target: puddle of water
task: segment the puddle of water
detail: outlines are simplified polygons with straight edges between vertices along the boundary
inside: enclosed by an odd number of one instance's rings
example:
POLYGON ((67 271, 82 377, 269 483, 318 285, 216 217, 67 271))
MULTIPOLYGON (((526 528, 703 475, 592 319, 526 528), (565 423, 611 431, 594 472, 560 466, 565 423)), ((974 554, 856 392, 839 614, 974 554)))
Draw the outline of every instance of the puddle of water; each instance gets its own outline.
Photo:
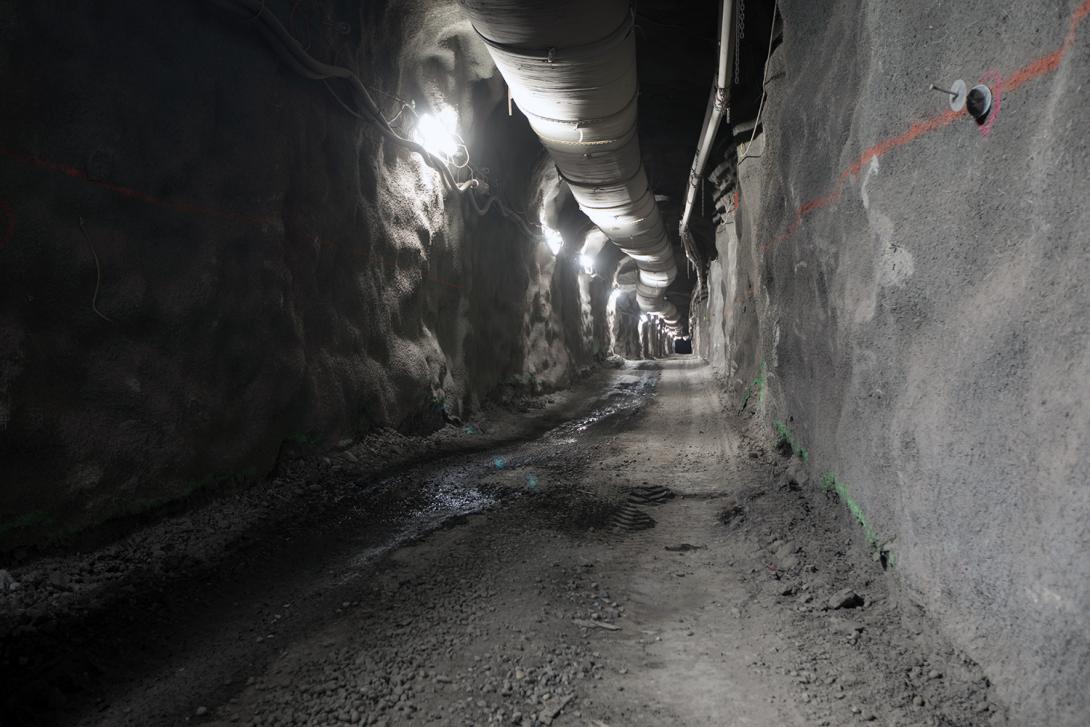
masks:
POLYGON ((495 498, 482 492, 474 486, 466 486, 464 482, 444 481, 425 484, 423 494, 426 499, 425 505, 414 512, 408 517, 455 515, 467 514, 479 511, 496 503, 495 498))
MULTIPOLYGON (((606 402, 586 415, 552 429, 535 442, 528 442, 513 450, 482 455, 477 459, 434 469, 426 467, 390 478, 371 491, 376 498, 367 504, 383 514, 381 532, 374 532, 351 557, 352 565, 361 567, 441 527, 454 519, 481 512, 497 504, 501 498, 481 490, 477 484, 483 478, 498 471, 530 466, 549 459, 548 449, 560 445, 571 445, 579 441, 577 435, 608 424, 619 416, 636 412, 654 392, 657 372, 622 375, 599 400, 606 402)), ((525 491, 534 492, 540 489, 539 475, 530 473, 525 478, 525 491)))
MULTIPOLYGON (((498 500, 470 483, 476 481, 483 472, 455 468, 454 471, 441 471, 436 476, 417 483, 415 492, 409 493, 411 505, 400 512, 393 513, 385 520, 386 526, 382 531, 374 533, 374 540, 352 553, 349 561, 352 569, 359 569, 443 526, 456 518, 480 512, 496 504, 498 500)), ((413 487, 402 478, 393 487, 413 487)))
POLYGON ((584 433, 598 426, 604 425, 619 415, 635 411, 641 407, 647 397, 653 395, 657 377, 654 373, 640 376, 628 375, 620 377, 602 398, 610 403, 596 408, 589 414, 561 425, 548 432, 543 438, 557 444, 572 444, 577 440, 570 435, 584 433))

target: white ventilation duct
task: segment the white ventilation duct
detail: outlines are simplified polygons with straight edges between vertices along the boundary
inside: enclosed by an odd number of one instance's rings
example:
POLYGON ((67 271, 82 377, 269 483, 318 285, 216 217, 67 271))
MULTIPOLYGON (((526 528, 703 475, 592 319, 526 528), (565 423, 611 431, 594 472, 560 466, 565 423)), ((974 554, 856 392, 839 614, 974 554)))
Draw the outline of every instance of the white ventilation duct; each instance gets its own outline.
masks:
POLYGON ((639 281, 639 271, 634 260, 630 258, 625 258, 618 267, 614 276, 614 286, 623 292, 628 293, 635 292, 639 281))
POLYGON ((679 319, 675 306, 663 297, 677 273, 670 242, 643 166, 636 131, 638 90, 633 22, 629 0, 458 0, 508 83, 511 95, 543 143, 584 213, 623 251, 634 259, 638 268, 637 299, 642 310, 657 313, 672 323, 679 319))

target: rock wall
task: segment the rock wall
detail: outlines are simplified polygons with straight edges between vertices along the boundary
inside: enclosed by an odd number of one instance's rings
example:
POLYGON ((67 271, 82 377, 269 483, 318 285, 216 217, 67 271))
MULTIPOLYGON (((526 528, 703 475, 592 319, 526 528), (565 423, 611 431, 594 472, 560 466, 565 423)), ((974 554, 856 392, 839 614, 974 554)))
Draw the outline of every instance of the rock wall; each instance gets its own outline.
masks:
POLYGON ((1090 61, 1090 2, 1074 0, 1042 4, 813 2, 780 0, 785 37, 770 61, 762 133, 740 166, 740 208, 717 233, 718 258, 709 271, 708 299, 694 312, 696 350, 721 368, 740 406, 804 448, 818 483, 839 494, 910 595, 984 668, 1019 724, 1084 725, 1090 712, 1090 694, 1083 680, 1090 669, 1090 513, 1090 334, 1086 314, 1090 293, 1090 147, 1086 139, 1090 61), (986 124, 948 110, 946 97, 927 88, 959 79, 989 85, 997 100, 986 124))
MULTIPOLYGON (((79 3, 3 0, 0 4, 0 367, 0 549, 35 543, 270 471, 284 447, 319 449, 383 426, 424 433, 504 392, 560 386, 607 354, 606 288, 493 212, 480 217, 458 195, 443 195, 435 172, 342 110, 320 82, 301 78, 277 58, 254 24, 207 1, 79 3)), ((417 100, 420 112, 441 101, 455 108, 476 171, 488 170, 492 189, 533 218, 543 194, 531 181, 542 150, 521 116, 507 116, 504 86, 453 2, 270 2, 266 4, 316 58, 357 68, 388 118, 401 109, 397 97, 417 100)))

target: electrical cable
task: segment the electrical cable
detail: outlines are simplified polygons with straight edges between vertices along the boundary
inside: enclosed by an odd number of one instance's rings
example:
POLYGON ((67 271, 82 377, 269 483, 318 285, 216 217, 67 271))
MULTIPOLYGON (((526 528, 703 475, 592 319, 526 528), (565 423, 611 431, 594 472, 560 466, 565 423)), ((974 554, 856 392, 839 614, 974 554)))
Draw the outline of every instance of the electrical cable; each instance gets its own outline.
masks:
MULTIPOLYGON (((253 13, 253 19, 259 20, 278 51, 301 75, 316 80, 340 79, 346 81, 363 101, 363 108, 370 118, 387 137, 421 155, 427 163, 439 172, 448 188, 453 189, 456 184, 447 166, 420 144, 397 134, 383 116, 362 82, 357 75, 347 68, 325 64, 310 56, 272 13, 264 11, 264 0, 211 0, 221 5, 235 6, 253 13)), ((349 111, 347 104, 341 101, 342 107, 349 111)))
POLYGON ((708 44, 714 44, 717 40, 712 37, 700 35, 693 35, 692 29, 687 27, 662 21, 655 18, 645 13, 637 12, 636 17, 650 22, 661 27, 678 31, 678 34, 686 36, 681 42, 694 40, 708 44))
POLYGON ((743 156, 739 159, 736 165, 749 158, 758 158, 762 155, 755 155, 751 156, 748 152, 752 145, 759 126, 764 105, 767 95, 765 88, 768 81, 769 63, 772 49, 772 45, 775 37, 776 15, 778 8, 778 0, 775 0, 773 9, 770 32, 770 36, 764 69, 764 77, 762 81, 762 94, 750 139, 746 146, 743 156))
MULTIPOLYGON (((391 125, 407 107, 415 116, 415 108, 402 100, 402 108, 392 121, 385 118, 360 78, 348 68, 326 64, 316 59, 305 50, 272 12, 266 10, 265 0, 211 0, 218 5, 252 13, 248 20, 261 22, 266 38, 284 61, 302 76, 314 80, 321 80, 330 94, 341 108, 358 120, 376 125, 384 136, 419 155, 425 162, 439 173, 447 189, 463 194, 480 186, 479 180, 473 179, 459 183, 455 179, 447 163, 420 144, 397 133, 391 125), (331 87, 330 80, 343 80, 362 102, 364 114, 353 108, 331 87)), ((494 202, 503 216, 516 222, 529 237, 539 235, 520 215, 510 210, 499 198, 491 197, 481 213, 474 194, 469 193, 474 209, 484 215, 494 202)), ((465 150, 466 162, 455 166, 457 170, 469 166, 468 148, 458 136, 459 146, 465 150)), ((393 98, 397 96, 378 91, 393 98)))
POLYGON ((101 282, 101 268, 99 258, 86 230, 83 218, 78 218, 79 227, 94 259, 96 271, 96 282, 91 304, 92 311, 98 316, 107 322, 114 323, 115 321, 104 314, 97 308, 97 298, 99 293, 101 282))
MULTIPOLYGON (((289 16, 289 25, 292 32, 296 33, 296 14, 302 4, 303 0, 293 0, 293 2, 289 16)), ((308 51, 311 46, 311 29, 310 24, 304 17, 305 40, 303 47, 308 51)))
POLYGON ((393 118, 386 120, 387 124, 392 126, 402 115, 407 108, 412 108, 407 104, 402 104, 398 112, 393 118))
MULTIPOLYGON (((448 190, 459 190, 459 184, 454 178, 446 163, 433 154, 417 142, 404 138, 391 129, 380 129, 385 135, 413 151, 417 152, 432 168, 439 172, 448 190)), ((329 85, 328 80, 324 80, 327 89, 340 106, 348 113, 359 120, 368 123, 373 123, 373 119, 366 117, 358 111, 350 107, 329 85)))
POLYGON ((383 90, 374 86, 364 84, 368 89, 399 103, 413 108, 413 102, 402 98, 401 97, 383 90))
POLYGON ((486 215, 491 207, 495 205, 503 216, 517 224, 528 236, 533 237, 541 233, 531 228, 522 216, 510 209, 499 197, 492 195, 488 195, 488 199, 483 208, 479 204, 476 198, 475 190, 471 189, 468 195, 474 210, 478 215, 482 216, 486 215))

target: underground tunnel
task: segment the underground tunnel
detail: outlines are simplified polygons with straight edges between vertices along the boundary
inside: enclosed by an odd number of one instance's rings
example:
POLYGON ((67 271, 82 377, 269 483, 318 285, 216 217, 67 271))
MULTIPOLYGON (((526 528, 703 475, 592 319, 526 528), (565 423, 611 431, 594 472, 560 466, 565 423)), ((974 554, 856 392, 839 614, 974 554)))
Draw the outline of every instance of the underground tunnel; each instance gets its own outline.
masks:
POLYGON ((1090 723, 1090 326, 1090 141, 1090 0, 877 3, 852 0, 182 0, 175 2, 0 1, 0 726, 708 725, 1084 726, 1090 723))

